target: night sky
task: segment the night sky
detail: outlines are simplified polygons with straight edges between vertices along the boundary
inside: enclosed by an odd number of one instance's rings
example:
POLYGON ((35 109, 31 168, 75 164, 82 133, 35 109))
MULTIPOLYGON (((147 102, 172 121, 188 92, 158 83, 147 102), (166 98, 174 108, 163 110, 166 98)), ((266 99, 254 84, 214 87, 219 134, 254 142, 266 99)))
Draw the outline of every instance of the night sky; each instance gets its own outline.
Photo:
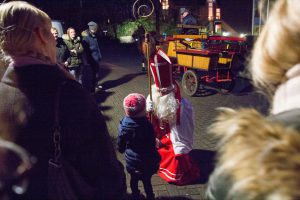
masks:
MULTIPOLYGON (((80 0, 27 0, 31 3, 40 8, 48 13, 52 19, 60 20, 64 21, 66 27, 71 26, 80 29, 84 29, 88 21, 95 21, 99 23, 106 23, 108 18, 109 18, 112 23, 117 23, 127 18, 131 18, 131 7, 134 1, 135 0, 82 0, 82 9, 80 9, 80 0)), ((222 19, 239 32, 251 32, 252 0, 218 0, 217 2, 219 3, 222 11, 222 19)))
POLYGON ((221 6, 222 12, 221 14, 224 21, 225 21, 230 25, 236 30, 241 33, 242 32, 244 33, 251 32, 252 14, 252 0, 222 0, 221 2, 221 6))

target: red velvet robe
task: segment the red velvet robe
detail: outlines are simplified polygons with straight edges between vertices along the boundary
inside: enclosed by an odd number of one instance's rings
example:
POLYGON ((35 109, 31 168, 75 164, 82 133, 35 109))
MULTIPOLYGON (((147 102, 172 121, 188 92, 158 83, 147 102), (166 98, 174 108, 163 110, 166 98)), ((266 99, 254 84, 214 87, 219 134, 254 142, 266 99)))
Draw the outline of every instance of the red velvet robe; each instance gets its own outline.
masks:
POLYGON ((181 120, 177 120, 177 124, 170 127, 170 125, 165 123, 162 125, 157 118, 153 115, 153 123, 156 133, 156 135, 160 142, 158 150, 161 156, 161 161, 160 166, 158 171, 158 175, 169 183, 173 183, 177 185, 186 185, 194 182, 199 178, 200 174, 198 165, 191 159, 189 153, 192 148, 194 125, 194 121, 193 117, 191 104, 187 100, 183 99, 180 108, 180 112, 177 112, 177 117, 181 120))

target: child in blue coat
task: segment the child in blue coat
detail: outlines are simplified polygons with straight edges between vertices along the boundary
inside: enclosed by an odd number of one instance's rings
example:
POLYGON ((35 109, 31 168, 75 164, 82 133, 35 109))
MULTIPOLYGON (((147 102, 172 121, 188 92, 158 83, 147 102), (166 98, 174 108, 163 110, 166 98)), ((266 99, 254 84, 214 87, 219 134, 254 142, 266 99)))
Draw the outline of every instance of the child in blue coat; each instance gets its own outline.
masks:
POLYGON ((158 169, 160 160, 160 156, 156 148, 156 142, 153 125, 148 121, 146 115, 146 103, 145 98, 143 95, 136 93, 132 93, 125 97, 123 103, 124 109, 126 116, 121 120, 119 128, 118 141, 118 149, 120 153, 125 153, 126 168, 131 177, 130 182, 130 186, 132 191, 132 195, 133 199, 139 199, 141 195, 138 186, 138 181, 141 180, 143 182, 144 188, 148 200, 154 200, 154 195, 152 187, 151 180, 152 175, 156 173, 158 169))

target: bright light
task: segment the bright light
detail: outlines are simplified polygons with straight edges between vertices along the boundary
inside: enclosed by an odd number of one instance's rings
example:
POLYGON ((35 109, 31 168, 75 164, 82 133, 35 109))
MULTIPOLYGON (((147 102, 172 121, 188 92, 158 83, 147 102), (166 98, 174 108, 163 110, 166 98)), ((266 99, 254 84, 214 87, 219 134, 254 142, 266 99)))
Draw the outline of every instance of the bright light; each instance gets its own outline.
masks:
POLYGON ((214 19, 213 4, 214 3, 209 3, 208 6, 208 20, 210 21, 214 19))
POLYGON ((162 5, 162 9, 164 10, 168 10, 169 8, 169 1, 167 0, 160 0, 160 2, 162 5))
POLYGON ((218 8, 216 10, 216 19, 219 19, 220 21, 221 17, 221 10, 222 9, 218 8))
POLYGON ((223 32, 222 35, 225 36, 229 36, 230 34, 230 32, 223 32))
POLYGON ((240 37, 243 38, 247 36, 247 34, 242 33, 241 32, 240 37))

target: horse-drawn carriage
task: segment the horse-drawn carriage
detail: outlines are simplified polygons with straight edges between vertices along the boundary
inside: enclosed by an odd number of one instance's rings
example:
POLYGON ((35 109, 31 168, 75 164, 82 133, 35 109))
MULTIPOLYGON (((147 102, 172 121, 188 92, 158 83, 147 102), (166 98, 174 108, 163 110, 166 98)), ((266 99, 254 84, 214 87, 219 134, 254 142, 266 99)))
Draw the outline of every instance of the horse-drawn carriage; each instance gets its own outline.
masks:
POLYGON ((161 43, 161 47, 165 50, 174 63, 174 72, 181 78, 182 88, 186 94, 192 96, 196 94, 204 95, 208 92, 208 88, 215 88, 220 92, 230 92, 234 85, 234 81, 239 71, 243 70, 244 59, 247 49, 246 39, 237 37, 211 36, 204 34, 199 35, 175 35, 171 38, 167 38, 161 43))

